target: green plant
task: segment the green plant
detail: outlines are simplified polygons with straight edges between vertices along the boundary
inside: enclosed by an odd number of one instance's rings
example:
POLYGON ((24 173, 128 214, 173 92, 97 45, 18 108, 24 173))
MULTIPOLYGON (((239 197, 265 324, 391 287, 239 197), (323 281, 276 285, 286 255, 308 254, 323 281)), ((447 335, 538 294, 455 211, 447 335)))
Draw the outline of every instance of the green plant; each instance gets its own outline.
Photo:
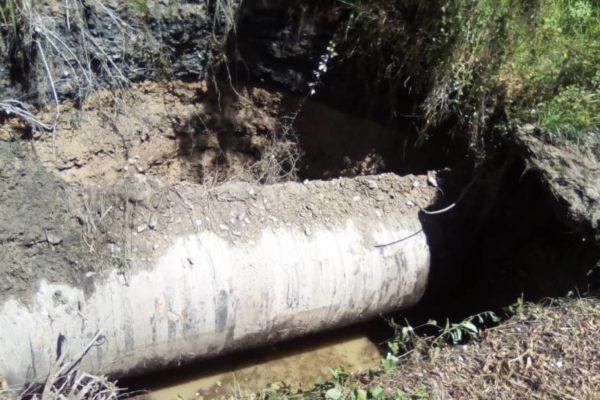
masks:
POLYGON ((387 342, 388 347, 392 353, 381 362, 384 364, 384 371, 387 368, 391 370, 395 369, 398 359, 392 356, 398 354, 402 354, 412 350, 420 344, 426 345, 432 347, 438 347, 446 343, 457 344, 480 339, 480 331, 477 324, 496 323, 500 321, 499 317, 492 311, 486 311, 468 317, 458 322, 451 322, 447 319, 444 325, 440 326, 436 320, 430 320, 423 324, 416 327, 411 327, 407 321, 406 325, 399 325, 392 319, 388 321, 394 332, 393 338, 387 342), (432 331, 437 332, 433 335, 428 336, 424 333, 432 331))
POLYGON ((391 353, 387 353, 386 357, 381 360, 382 366, 384 373, 390 373, 396 370, 398 363, 398 357, 395 356, 391 353))
POLYGON ((411 399, 427 399, 430 397, 430 393, 428 388, 427 386, 423 384, 419 384, 413 391, 411 395, 411 399))
POLYGON ((343 367, 340 366, 335 368, 330 368, 330 373, 334 382, 339 385, 342 386, 346 385, 349 381, 351 377, 349 373, 345 371, 343 367))
POLYGON ((149 11, 148 0, 131 0, 139 12, 144 15, 147 15, 149 11))
POLYGON ((515 302, 507 306, 503 307, 503 311, 508 315, 506 316, 513 316, 518 314, 521 313, 525 305, 524 300, 523 294, 520 295, 515 302))
POLYGON ((417 342, 420 340, 420 336, 416 333, 414 328, 406 320, 406 325, 401 325, 395 322, 393 318, 387 321, 394 332, 393 338, 386 343, 392 355, 408 352, 415 347, 417 342))
POLYGON ((0 22, 4 25, 9 27, 12 34, 16 36, 17 28, 17 20, 18 10, 16 0, 0 0, 0 22))
POLYGON ((496 324, 500 320, 494 312, 490 311, 486 311, 468 317, 457 323, 451 323, 447 318, 445 325, 441 327, 437 325, 436 321, 430 321, 429 324, 436 327, 440 328, 440 333, 433 341, 433 345, 439 345, 445 343, 459 344, 465 342, 480 339, 480 331, 476 324, 476 323, 483 324, 488 320, 496 324))
POLYGON ((501 121, 505 128, 527 123, 535 123, 557 140, 577 140, 584 135, 600 135, 598 95, 600 88, 600 74, 597 67, 600 63, 600 2, 593 0, 541 0, 534 2, 511 0, 437 0, 424 2, 369 0, 356 1, 342 0, 339 7, 349 15, 338 37, 340 54, 348 59, 360 57, 370 62, 363 69, 371 72, 379 80, 388 82, 390 87, 408 87, 417 94, 421 107, 420 119, 423 133, 452 117, 477 136, 490 131, 501 121))

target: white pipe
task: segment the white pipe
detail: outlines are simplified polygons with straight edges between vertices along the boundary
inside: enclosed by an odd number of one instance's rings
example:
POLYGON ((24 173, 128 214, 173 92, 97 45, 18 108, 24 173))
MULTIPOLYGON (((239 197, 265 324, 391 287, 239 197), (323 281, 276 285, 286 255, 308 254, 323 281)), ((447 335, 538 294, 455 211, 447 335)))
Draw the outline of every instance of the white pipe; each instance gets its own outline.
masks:
POLYGON ((415 304, 424 292, 429 272, 430 256, 426 238, 422 232, 403 241, 383 247, 375 246, 415 234, 421 227, 416 208, 405 214, 392 213, 376 220, 365 214, 350 215, 335 226, 319 226, 309 232, 297 226, 273 228, 265 227, 254 240, 237 244, 210 231, 183 234, 173 237, 170 245, 149 263, 138 262, 127 282, 115 271, 103 278, 92 277, 94 291, 85 294, 83 288, 41 281, 37 292, 26 302, 12 298, 0 304, 0 370, 10 386, 43 379, 56 358, 58 337, 65 337, 62 350, 73 357, 89 343, 99 329, 105 335, 101 345, 93 347, 82 362, 81 368, 87 372, 122 376, 170 366, 186 361, 219 355, 232 350, 257 346, 329 328, 342 326, 415 304))

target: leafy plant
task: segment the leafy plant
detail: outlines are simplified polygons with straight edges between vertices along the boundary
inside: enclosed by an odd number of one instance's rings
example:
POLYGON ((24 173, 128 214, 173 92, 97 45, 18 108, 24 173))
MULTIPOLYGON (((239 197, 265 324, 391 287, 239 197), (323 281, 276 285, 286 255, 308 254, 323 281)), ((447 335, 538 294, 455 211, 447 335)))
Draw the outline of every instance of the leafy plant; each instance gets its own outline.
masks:
POLYGON ((521 296, 519 296, 515 302, 507 306, 503 307, 503 311, 508 315, 506 316, 511 316, 519 314, 523 309, 524 305, 524 298, 522 294, 521 296))
POLYGON ((387 353, 386 357, 381 360, 382 364, 382 368, 385 373, 390 373, 396 370, 398 363, 398 357, 397 357, 390 353, 387 353))
POLYGON ((499 317, 492 311, 486 311, 468 317, 461 321, 457 322, 451 322, 447 319, 444 325, 440 326, 436 320, 430 320, 423 324, 416 327, 413 327, 408 324, 404 325, 397 324, 393 319, 388 321, 390 325, 394 330, 394 337, 387 344, 391 352, 382 362, 385 370, 387 366, 390 370, 395 369, 398 359, 393 355, 405 353, 415 348, 420 343, 430 346, 437 347, 447 343, 458 344, 480 339, 480 332, 478 325, 489 323, 496 323, 500 321, 499 317), (427 336, 423 333, 432 331, 437 332, 432 336, 427 336))
POLYGON ((436 345, 449 342, 453 344, 458 344, 474 340, 478 340, 480 337, 480 331, 476 324, 476 323, 483 324, 488 320, 494 323, 498 322, 500 320, 494 312, 486 311, 466 318, 458 323, 451 323, 447 318, 444 327, 439 327, 435 321, 431 321, 429 324, 440 328, 441 330, 440 334, 434 339, 433 344, 436 345))
POLYGON ((330 368, 330 373, 334 382, 339 385, 343 386, 347 384, 350 378, 350 374, 349 373, 345 371, 343 367, 340 366, 335 368, 330 368))

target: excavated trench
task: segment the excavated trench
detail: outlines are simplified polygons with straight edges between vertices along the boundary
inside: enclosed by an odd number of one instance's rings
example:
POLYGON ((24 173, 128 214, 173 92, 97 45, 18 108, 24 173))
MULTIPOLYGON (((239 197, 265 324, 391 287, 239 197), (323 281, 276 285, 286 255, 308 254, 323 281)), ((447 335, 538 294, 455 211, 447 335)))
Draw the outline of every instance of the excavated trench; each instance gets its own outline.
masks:
MULTIPOLYGON (((460 320, 470 315, 489 310, 499 311, 519 297, 534 301, 547 297, 563 296, 571 290, 587 291, 591 283, 587 275, 600 261, 600 251, 591 233, 576 230, 564 220, 565 207, 556 199, 538 171, 529 169, 519 150, 509 142, 504 142, 494 155, 475 168, 468 158, 459 138, 450 152, 446 143, 430 143, 417 147, 410 131, 386 128, 376 121, 360 119, 338 107, 317 102, 307 102, 296 118, 295 130, 303 156, 299 161, 301 179, 329 179, 340 175, 351 176, 364 173, 427 174, 435 179, 437 197, 425 209, 419 216, 431 255, 429 278, 424 296, 414 307, 392 314, 398 319, 406 318, 416 325, 431 318, 460 320), (453 208, 435 214, 453 204, 453 208), (399 154, 411 154, 404 159, 399 154)), ((225 393, 237 384, 252 391, 279 380, 295 384, 310 385, 315 377, 327 373, 310 362, 318 359, 326 366, 345 365, 352 370, 378 367, 377 347, 367 344, 380 343, 393 333, 381 318, 355 328, 364 345, 358 351, 358 365, 339 357, 356 353, 355 341, 345 342, 347 330, 333 331, 325 336, 333 339, 318 345, 320 351, 331 351, 328 358, 312 352, 315 342, 319 342, 320 334, 279 347, 263 347, 212 361, 209 367, 203 362, 174 369, 168 374, 161 373, 123 381, 126 386, 139 390, 149 389, 151 398, 169 398, 179 391, 191 396, 196 393, 210 397, 225 393), (305 378, 290 374, 290 369, 310 371, 305 378)))
MULTIPOLYGON (((125 107, 112 115, 100 106, 63 114, 64 127, 54 137, 27 130, 9 117, 2 122, 11 132, 2 134, 0 145, 0 199, 2 203, 0 238, 1 306, 0 326, 14 326, 29 342, 15 342, 15 331, 0 330, 0 339, 10 351, 0 354, 0 372, 17 384, 40 379, 59 351, 86 347, 99 327, 109 332, 84 366, 122 379, 170 367, 174 374, 206 367, 189 366, 195 361, 368 320, 403 309, 402 315, 414 321, 448 317, 455 318, 508 305, 522 294, 529 300, 562 295, 576 287, 585 292, 587 273, 597 265, 600 255, 594 228, 573 222, 569 206, 552 191, 544 174, 533 167, 518 143, 509 138, 497 139, 477 164, 466 133, 436 134, 423 142, 414 119, 420 96, 400 89, 391 103, 402 112, 391 119, 386 91, 356 86, 344 68, 329 74, 315 96, 306 98, 303 91, 314 69, 310 55, 320 54, 332 34, 321 27, 330 23, 327 16, 289 32, 278 13, 257 3, 242 11, 235 42, 235 60, 217 84, 188 77, 163 85, 145 81, 133 85, 134 96, 124 100, 125 107), (304 32, 293 47, 283 45, 295 31, 304 32), (256 266, 267 265, 264 279, 257 279, 256 266), (214 267, 208 272, 195 267, 206 264, 214 267)), ((356 329, 377 342, 388 333, 379 321, 356 329)), ((140 390, 160 379, 147 375, 123 383, 140 390)), ((288 345, 286 352, 297 353, 318 339, 288 345)), ((266 350, 228 357, 260 360, 266 350)), ((106 104, 112 94, 99 94, 97 105, 106 104)), ((220 361, 224 372, 232 358, 220 361)))

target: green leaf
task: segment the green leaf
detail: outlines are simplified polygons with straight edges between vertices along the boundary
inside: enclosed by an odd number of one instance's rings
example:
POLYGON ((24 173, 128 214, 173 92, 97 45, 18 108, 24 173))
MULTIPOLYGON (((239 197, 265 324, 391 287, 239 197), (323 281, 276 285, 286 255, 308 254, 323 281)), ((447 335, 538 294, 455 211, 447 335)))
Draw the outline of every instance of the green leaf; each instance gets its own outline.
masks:
POLYGON ((476 334, 478 334, 479 333, 478 328, 471 322, 469 321, 465 321, 461 324, 462 328, 463 328, 468 330, 476 334))
POLYGON ((396 369, 397 365, 397 361, 393 358, 388 358, 382 359, 382 366, 384 370, 385 373, 389 373, 393 372, 396 369))
POLYGON ((367 397, 367 392, 363 389, 355 388, 353 391, 353 395, 356 400, 367 400, 368 396, 367 397))
POLYGON ((338 388, 331 388, 333 389, 329 389, 325 394, 325 398, 328 400, 337 400, 341 399, 342 395, 342 393, 340 389, 338 388))
POLYGON ((370 393, 372 398, 377 399, 384 399, 385 397, 384 391, 381 387, 377 386, 375 386, 369 388, 369 393, 370 393))

